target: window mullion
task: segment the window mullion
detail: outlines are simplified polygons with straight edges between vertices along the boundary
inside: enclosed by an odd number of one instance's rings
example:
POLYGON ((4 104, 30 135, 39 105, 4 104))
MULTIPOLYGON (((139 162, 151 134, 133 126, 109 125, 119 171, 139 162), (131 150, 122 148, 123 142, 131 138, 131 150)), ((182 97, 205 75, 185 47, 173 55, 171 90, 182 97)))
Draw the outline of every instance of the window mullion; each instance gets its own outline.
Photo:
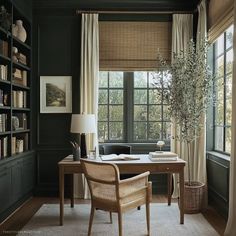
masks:
POLYGON ((226 145, 226 31, 224 34, 224 67, 223 82, 224 80, 223 84, 224 88, 223 86, 224 95, 223 98, 224 96, 224 101, 223 105, 224 109, 224 121, 222 122, 224 122, 223 126, 224 124, 223 133, 223 150, 225 153, 226 145))
POLYGON ((133 117, 133 113, 134 99, 133 101, 134 85, 133 81, 134 79, 134 72, 125 72, 125 80, 126 96, 125 100, 126 108, 126 117, 125 121, 126 131, 126 139, 128 143, 134 142, 133 141, 133 132, 134 128, 133 117))

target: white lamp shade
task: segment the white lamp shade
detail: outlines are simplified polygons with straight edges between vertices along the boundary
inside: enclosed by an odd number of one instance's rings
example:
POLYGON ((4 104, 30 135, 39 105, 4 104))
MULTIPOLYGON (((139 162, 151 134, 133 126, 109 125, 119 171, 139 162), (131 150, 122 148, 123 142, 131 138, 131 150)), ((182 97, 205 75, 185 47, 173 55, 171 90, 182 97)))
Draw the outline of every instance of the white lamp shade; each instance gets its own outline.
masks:
POLYGON ((71 130, 70 128, 71 133, 94 133, 96 132, 95 115, 93 114, 72 114, 71 123, 71 130))

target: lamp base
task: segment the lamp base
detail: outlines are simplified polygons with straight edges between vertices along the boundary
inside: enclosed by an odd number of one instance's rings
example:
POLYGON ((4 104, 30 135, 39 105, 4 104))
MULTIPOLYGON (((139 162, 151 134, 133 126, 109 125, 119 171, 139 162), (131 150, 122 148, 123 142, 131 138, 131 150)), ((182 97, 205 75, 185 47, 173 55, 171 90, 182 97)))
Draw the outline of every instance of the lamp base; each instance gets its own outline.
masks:
POLYGON ((85 135, 83 132, 81 135, 81 157, 83 158, 87 158, 87 154, 86 143, 85 135))

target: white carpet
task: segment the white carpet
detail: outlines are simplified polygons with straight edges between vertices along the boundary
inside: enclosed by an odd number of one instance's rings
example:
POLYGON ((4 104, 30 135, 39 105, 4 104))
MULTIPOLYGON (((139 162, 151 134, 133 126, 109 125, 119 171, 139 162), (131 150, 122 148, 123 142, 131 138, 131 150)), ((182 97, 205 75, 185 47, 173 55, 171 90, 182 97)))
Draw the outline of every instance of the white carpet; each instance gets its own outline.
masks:
MULTIPOLYGON (((53 204, 46 204, 48 205, 43 205, 23 229, 19 232, 19 236, 25 235, 40 236, 83 236, 87 235, 88 225, 90 210, 90 205, 84 204, 76 205, 71 209, 69 205, 65 205, 64 225, 59 227, 59 205, 53 204)), ((151 204, 151 235, 156 236, 215 236, 219 235, 205 219, 202 214, 195 214, 191 215, 185 214, 185 221, 184 225, 179 225, 179 212, 177 204, 172 204, 171 206, 167 206, 167 204, 151 204)), ((141 236, 146 235, 146 225, 145 208, 143 205, 140 211, 136 210, 125 213, 123 219, 123 236, 141 236)), ((113 213, 113 224, 109 224, 109 213, 101 211, 96 211, 95 214, 92 230, 92 235, 99 236, 114 236, 118 235, 117 214, 113 213)))

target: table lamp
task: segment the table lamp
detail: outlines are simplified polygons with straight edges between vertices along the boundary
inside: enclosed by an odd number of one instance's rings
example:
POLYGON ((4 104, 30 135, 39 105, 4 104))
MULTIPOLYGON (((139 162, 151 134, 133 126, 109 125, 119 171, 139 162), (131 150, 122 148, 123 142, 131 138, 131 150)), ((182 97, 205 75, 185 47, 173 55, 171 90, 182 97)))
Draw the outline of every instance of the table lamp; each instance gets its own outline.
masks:
POLYGON ((86 146, 86 142, 85 135, 88 133, 94 133, 96 132, 95 119, 95 115, 93 114, 72 114, 71 123, 71 127, 70 132, 72 133, 76 133, 80 134, 81 138, 80 139, 81 157, 84 158, 88 157, 87 156, 86 146))

